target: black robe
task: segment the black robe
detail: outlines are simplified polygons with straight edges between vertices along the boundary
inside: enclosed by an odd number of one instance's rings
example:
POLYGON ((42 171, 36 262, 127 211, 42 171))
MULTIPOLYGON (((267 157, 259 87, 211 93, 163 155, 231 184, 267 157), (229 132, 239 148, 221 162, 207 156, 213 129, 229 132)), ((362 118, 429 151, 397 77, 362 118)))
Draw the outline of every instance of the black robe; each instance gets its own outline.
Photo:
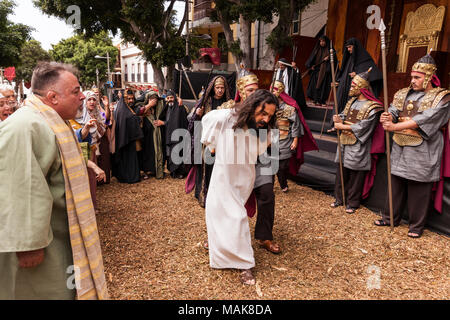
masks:
MULTIPOLYGON (((139 162, 140 170, 146 173, 150 172, 150 173, 154 174, 159 178, 163 178, 163 169, 166 157, 164 150, 165 140, 164 136, 165 130, 165 126, 156 127, 151 122, 147 116, 142 116, 142 128, 143 134, 142 145, 142 149, 139 153, 139 162), (154 134, 155 130, 161 130, 161 145, 155 145, 154 134), (157 152, 162 153, 162 162, 157 167, 157 152)), ((165 107, 163 105, 163 101, 159 100, 157 103, 156 109, 156 114, 153 113, 154 120, 158 120, 165 121, 166 111, 165 107)), ((142 107, 138 106, 136 109, 136 113, 140 113, 142 107)), ((145 101, 145 104, 149 101, 145 101)))
POLYGON ((143 134, 140 125, 140 118, 128 108, 122 98, 118 103, 115 113, 115 151, 112 169, 113 176, 117 178, 120 183, 135 183, 140 181, 139 163, 136 148, 136 141, 143 138, 143 134))
MULTIPOLYGON (((331 72, 331 64, 330 59, 328 61, 324 62, 310 71, 310 80, 308 84, 307 91, 307 97, 316 102, 320 104, 326 104, 331 90, 332 75, 331 72)), ((310 56, 306 62, 306 67, 309 68, 322 62, 324 57, 330 55, 330 40, 326 37, 324 37, 325 43, 326 43, 324 47, 320 47, 320 39, 314 48, 310 56)), ((336 60, 334 63, 334 67, 336 67, 336 60)), ((333 56, 336 57, 335 51, 333 56)))
POLYGON ((355 38, 351 38, 345 42, 344 47, 343 59, 341 67, 336 76, 336 80, 339 84, 337 90, 337 97, 339 114, 343 110, 349 98, 349 92, 352 79, 349 75, 349 73, 354 72, 358 74, 368 70, 371 66, 373 68, 369 74, 369 82, 375 97, 377 98, 381 90, 383 82, 382 77, 382 73, 378 68, 369 53, 364 48, 359 40, 355 38), (348 53, 346 46, 353 45, 353 54, 348 53))
MULTIPOLYGON (((288 88, 289 92, 286 92, 288 95, 295 99, 298 105, 302 108, 306 107, 306 102, 303 87, 301 76, 298 67, 295 71, 292 67, 288 67, 282 72, 287 72, 289 84, 288 83, 288 88)), ((282 70, 279 70, 279 71, 275 73, 276 80, 278 80, 279 72, 282 70)))
MULTIPOLYGON (((176 174, 185 175, 186 173, 183 163, 175 164, 172 160, 171 155, 173 148, 184 138, 180 137, 177 141, 172 141, 172 134, 175 130, 180 129, 187 130, 188 126, 188 122, 187 118, 188 112, 185 106, 179 106, 177 101, 175 98, 174 105, 170 107, 166 102, 165 140, 167 163, 167 168, 171 174, 176 174)), ((183 158, 183 154, 184 153, 180 152, 179 156, 183 158)), ((186 141, 189 143, 191 141, 186 141)))

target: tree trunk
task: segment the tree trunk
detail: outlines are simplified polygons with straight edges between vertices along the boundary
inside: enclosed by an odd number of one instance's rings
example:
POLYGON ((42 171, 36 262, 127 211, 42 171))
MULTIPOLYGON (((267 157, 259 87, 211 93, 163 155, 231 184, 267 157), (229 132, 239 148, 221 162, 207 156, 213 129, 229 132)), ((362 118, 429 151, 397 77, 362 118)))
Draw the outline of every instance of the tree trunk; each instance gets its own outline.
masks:
POLYGON ((240 15, 239 20, 240 28, 240 32, 239 36, 241 49, 243 52, 242 62, 243 62, 246 68, 252 68, 251 49, 251 21, 246 21, 242 15, 240 15))
POLYGON ((152 68, 153 69, 154 81, 156 84, 159 90, 163 90, 164 88, 165 82, 164 75, 162 71, 162 68, 158 67, 155 63, 151 62, 152 68))
POLYGON ((175 69, 175 65, 172 65, 167 67, 167 75, 165 79, 165 87, 162 89, 172 89, 174 88, 174 84, 173 73, 175 69))
MULTIPOLYGON (((233 32, 231 28, 229 23, 226 22, 220 12, 220 11, 217 12, 219 20, 219 21, 224 31, 224 33, 227 45, 230 48, 234 40, 233 32)), ((238 56, 232 52, 231 52, 233 57, 236 70, 239 71, 239 66, 240 60, 238 56)))

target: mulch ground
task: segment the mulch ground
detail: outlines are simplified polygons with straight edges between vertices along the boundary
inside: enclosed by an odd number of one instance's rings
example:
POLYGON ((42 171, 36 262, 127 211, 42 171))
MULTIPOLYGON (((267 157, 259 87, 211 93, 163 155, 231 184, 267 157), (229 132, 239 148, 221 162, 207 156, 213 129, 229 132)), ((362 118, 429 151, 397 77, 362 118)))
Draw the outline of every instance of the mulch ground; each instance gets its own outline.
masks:
MULTIPOLYGON (((201 246, 207 235, 203 209, 198 204, 192 194, 184 194, 184 180, 167 178, 162 180, 151 179, 132 185, 118 183, 114 178, 111 184, 98 187, 97 196, 100 211, 97 218, 109 291, 111 299, 364 299, 448 299, 450 292, 449 238, 426 230, 420 239, 407 238, 408 226, 402 225, 391 232, 389 227, 374 227, 373 221, 380 217, 366 208, 359 209, 356 214, 348 215, 341 209, 330 209, 333 198, 321 192, 291 182, 288 194, 281 193, 279 186, 275 186, 276 208, 274 232, 275 240, 282 245, 283 252, 278 256, 261 249, 253 239, 256 264, 254 271, 257 282, 255 286, 244 286, 239 281, 239 273, 235 270, 218 270, 209 268, 208 252, 201 246)), ((255 217, 249 220, 252 236, 254 231, 255 217)))

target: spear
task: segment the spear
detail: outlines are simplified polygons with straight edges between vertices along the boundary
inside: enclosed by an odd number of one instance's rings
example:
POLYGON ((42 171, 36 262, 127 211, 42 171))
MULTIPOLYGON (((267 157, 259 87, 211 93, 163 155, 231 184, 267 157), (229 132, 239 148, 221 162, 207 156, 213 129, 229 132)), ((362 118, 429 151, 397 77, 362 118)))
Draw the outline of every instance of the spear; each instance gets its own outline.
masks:
MULTIPOLYGON (((338 151, 339 161, 340 176, 342 193, 342 196, 344 208, 344 211, 346 207, 345 192, 343 174, 343 166, 341 150, 340 131, 341 130, 337 130, 338 151)), ((335 114, 338 115, 338 106, 335 81, 335 72, 333 67, 334 65, 334 58, 332 42, 331 41, 330 52, 330 59, 332 75, 332 81, 333 85, 332 87, 333 91, 334 103, 335 114)))
MULTIPOLYGON (((386 28, 382 18, 378 30, 380 31, 381 43, 382 58, 383 74, 383 79, 384 111, 388 113, 388 102, 387 79, 386 52, 385 35, 386 28)), ((392 194, 391 173, 390 150, 390 139, 389 132, 385 130, 386 148, 387 157, 388 185, 389 208, 390 212, 390 221, 391 231, 395 230, 394 229, 393 212, 392 194)))

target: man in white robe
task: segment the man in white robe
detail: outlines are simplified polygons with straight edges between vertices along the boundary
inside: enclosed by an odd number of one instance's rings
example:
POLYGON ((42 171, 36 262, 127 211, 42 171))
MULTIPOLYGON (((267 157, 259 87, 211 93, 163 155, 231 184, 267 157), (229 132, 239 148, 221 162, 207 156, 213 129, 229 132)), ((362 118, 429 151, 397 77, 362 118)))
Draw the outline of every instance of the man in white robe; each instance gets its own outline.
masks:
POLYGON ((248 285, 256 284, 251 270, 255 265, 250 233, 245 205, 253 189, 255 177, 255 165, 258 155, 265 151, 269 140, 261 129, 274 128, 274 115, 278 106, 278 99, 267 90, 258 90, 243 102, 230 109, 217 110, 211 111, 202 118, 202 133, 201 142, 211 149, 215 149, 216 158, 206 201, 206 218, 210 263, 210 267, 219 269, 228 268, 241 269, 241 282, 248 285))

